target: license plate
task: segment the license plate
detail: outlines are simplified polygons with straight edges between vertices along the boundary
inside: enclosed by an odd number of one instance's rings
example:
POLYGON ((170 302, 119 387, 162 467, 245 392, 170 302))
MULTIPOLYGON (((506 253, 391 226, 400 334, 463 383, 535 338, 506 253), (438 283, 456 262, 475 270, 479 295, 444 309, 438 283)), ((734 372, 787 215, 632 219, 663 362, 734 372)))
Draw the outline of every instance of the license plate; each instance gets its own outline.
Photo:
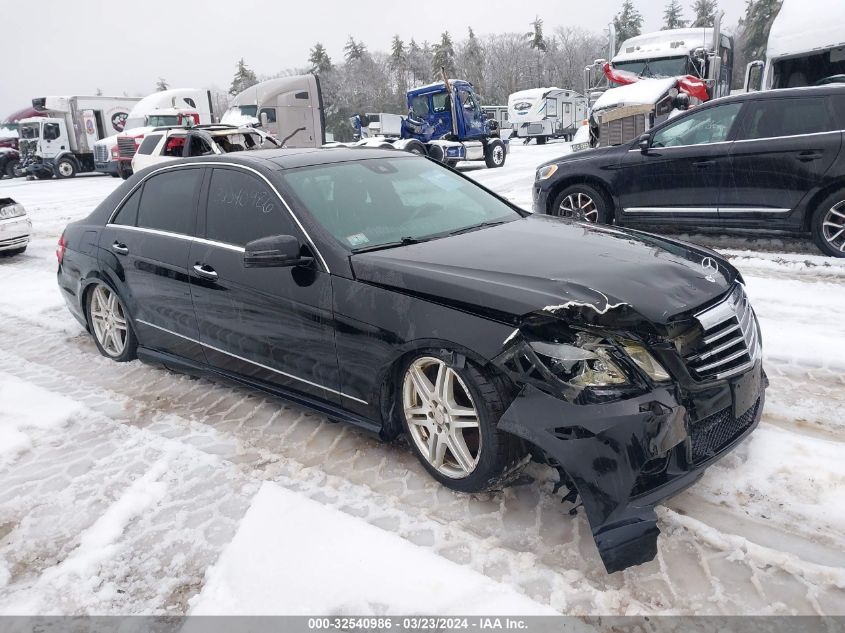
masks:
POLYGON ((738 418, 749 410, 756 402, 760 394, 761 384, 761 368, 758 366, 752 371, 744 375, 735 381, 732 386, 734 405, 734 416, 738 418))
POLYGON ((585 150, 590 148, 590 143, 588 142, 583 142, 581 143, 573 144, 571 145, 571 149, 573 152, 585 150))

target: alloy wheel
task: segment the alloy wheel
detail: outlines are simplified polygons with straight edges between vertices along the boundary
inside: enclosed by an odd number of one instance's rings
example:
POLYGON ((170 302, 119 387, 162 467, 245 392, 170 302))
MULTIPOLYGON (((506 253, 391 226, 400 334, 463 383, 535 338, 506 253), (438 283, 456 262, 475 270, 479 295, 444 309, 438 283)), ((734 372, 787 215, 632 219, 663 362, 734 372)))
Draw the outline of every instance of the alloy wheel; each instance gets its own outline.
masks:
POLYGON ((64 161, 59 163, 58 168, 60 175, 64 177, 70 177, 73 173, 73 167, 68 161, 64 161))
POLYGON ((105 285, 98 285, 93 292, 90 305, 90 314, 95 336, 100 345, 109 356, 117 357, 122 354, 126 346, 128 331, 127 322, 123 306, 115 293, 105 285))
POLYGON ((599 214, 597 206, 591 197, 580 192, 567 195, 562 201, 559 208, 559 215, 588 222, 597 222, 599 214))
POLYGON ((822 226, 822 233, 825 240, 835 249, 845 253, 845 201, 841 201, 833 206, 827 213, 824 218, 822 226))
POLYGON ((441 474, 454 479, 466 478, 476 469, 481 453, 480 420, 470 392, 460 376, 442 360, 434 357, 422 357, 415 360, 407 369, 403 383, 403 405, 410 435, 423 458, 441 474))

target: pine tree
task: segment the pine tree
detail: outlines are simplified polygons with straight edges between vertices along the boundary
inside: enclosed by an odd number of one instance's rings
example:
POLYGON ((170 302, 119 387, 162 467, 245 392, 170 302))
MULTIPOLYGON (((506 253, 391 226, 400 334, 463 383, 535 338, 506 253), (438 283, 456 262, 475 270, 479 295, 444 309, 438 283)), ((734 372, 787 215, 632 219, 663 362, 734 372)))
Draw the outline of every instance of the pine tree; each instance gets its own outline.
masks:
POLYGON ((663 16, 664 20, 664 25, 661 30, 666 30, 683 28, 687 25, 687 21, 682 19, 683 8, 678 0, 670 0, 668 4, 665 7, 663 16))
POLYGON ((482 94, 484 90, 483 80, 485 59, 483 49, 479 41, 471 27, 468 27, 468 37, 463 52, 463 67, 464 77, 474 85, 477 92, 482 94))
POLYGON ((526 34, 526 38, 529 40, 531 48, 544 52, 547 51, 547 42, 543 34, 543 20, 537 15, 532 23, 531 21, 532 31, 526 34))
POLYGON ((616 31, 617 39, 617 46, 626 40, 641 34, 643 19, 642 15, 634 6, 632 0, 624 0, 621 10, 613 19, 613 23, 616 31))
POLYGON ((439 76, 441 67, 445 69, 447 76, 453 76, 454 72, 454 63, 455 53, 453 43, 450 35, 448 31, 444 31, 441 35, 441 41, 436 47, 432 63, 432 76, 436 77, 439 76))
POLYGON ((391 44, 391 49, 390 60, 391 64, 394 68, 401 67, 406 60, 406 53, 403 41, 398 34, 393 36, 391 44))
POLYGON ((742 52, 748 60, 762 59, 765 54, 769 32, 773 21, 777 15, 782 4, 782 0, 747 0, 745 16, 740 21, 740 25, 742 44, 742 52))
POLYGON ((98 96, 102 96, 103 94, 101 88, 96 88, 96 95, 98 96))
POLYGON ((310 71, 319 75, 323 75, 332 70, 332 63, 330 58, 323 45, 318 41, 310 51, 308 62, 311 64, 310 71))
POLYGON ((346 44, 344 47, 344 57, 347 62, 353 62, 361 60, 366 53, 366 46, 361 42, 356 42, 352 36, 349 36, 346 44))
POLYGON ((156 84, 156 91, 164 91, 169 89, 169 86, 165 79, 161 77, 159 77, 156 84))
POLYGON ((246 65, 243 58, 238 61, 237 70, 234 76, 228 93, 235 96, 247 88, 258 83, 258 80, 254 72, 249 68, 246 65))
POLYGON ((711 27, 715 24, 715 19, 718 8, 717 0, 695 0, 692 9, 695 15, 691 25, 693 27, 711 27))

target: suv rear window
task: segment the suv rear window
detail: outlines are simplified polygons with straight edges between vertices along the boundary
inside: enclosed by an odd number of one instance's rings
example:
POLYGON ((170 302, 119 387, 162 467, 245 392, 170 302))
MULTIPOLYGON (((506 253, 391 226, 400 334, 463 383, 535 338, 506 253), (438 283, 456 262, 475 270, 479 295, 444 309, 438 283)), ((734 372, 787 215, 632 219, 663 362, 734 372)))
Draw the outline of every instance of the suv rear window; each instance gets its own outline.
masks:
POLYGON ((745 140, 801 135, 831 131, 835 129, 824 96, 771 99, 763 99, 752 102, 749 107, 749 112, 745 117, 738 138, 745 140))
POLYGON ((151 154, 154 149, 157 145, 162 136, 161 134, 152 134, 145 137, 140 145, 137 153, 147 155, 151 154))
POLYGON ((153 176, 145 182, 139 207, 137 225, 140 227, 182 234, 189 234, 194 213, 196 198, 201 177, 201 169, 177 169, 153 176))

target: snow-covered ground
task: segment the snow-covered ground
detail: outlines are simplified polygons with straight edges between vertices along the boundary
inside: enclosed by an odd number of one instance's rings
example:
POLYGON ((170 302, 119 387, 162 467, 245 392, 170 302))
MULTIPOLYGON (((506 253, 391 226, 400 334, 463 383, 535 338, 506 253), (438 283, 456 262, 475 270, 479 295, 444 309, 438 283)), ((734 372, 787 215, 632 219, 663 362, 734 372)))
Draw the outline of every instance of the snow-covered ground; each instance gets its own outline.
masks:
MULTIPOLYGON (((555 473, 536 466, 530 470, 538 482, 492 495, 468 496, 451 493, 429 478, 404 445, 383 445, 367 434, 259 393, 191 378, 134 362, 120 365, 105 360, 63 306, 55 280, 55 243, 66 222, 85 216, 120 180, 88 175, 65 181, 1 181, 0 194, 21 201, 32 214, 35 238, 24 256, 0 259, 0 613, 214 613, 229 612, 353 614, 489 612, 599 614, 710 613, 845 614, 845 421, 840 413, 845 403, 845 261, 825 258, 803 240, 689 235, 727 254, 743 272, 762 325, 770 387, 762 424, 747 441, 708 472, 700 482, 659 509, 661 536, 655 561, 609 576, 603 571, 584 516, 570 517, 552 490, 555 473)), ((503 170, 464 168, 479 181, 527 208, 536 165, 569 150, 563 143, 515 145, 503 170)))

